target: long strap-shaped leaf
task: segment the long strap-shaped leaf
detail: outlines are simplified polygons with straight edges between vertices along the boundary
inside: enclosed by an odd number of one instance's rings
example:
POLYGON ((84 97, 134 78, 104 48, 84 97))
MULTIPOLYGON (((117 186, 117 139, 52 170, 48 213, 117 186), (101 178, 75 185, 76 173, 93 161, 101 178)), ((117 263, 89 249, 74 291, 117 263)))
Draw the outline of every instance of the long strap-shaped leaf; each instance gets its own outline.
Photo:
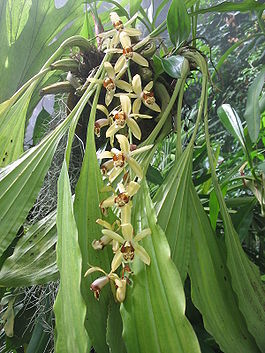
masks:
POLYGON ((190 223, 190 219, 188 215, 189 203, 188 193, 191 176, 192 154, 192 146, 189 145, 179 159, 174 165, 164 182, 159 189, 153 200, 155 205, 158 222, 164 231, 170 246, 173 261, 177 267, 183 281, 183 283, 186 277, 189 259, 190 249, 190 238, 191 232, 190 223))
POLYGON ((29 211, 32 206, 41 187, 43 180, 48 169, 57 146, 61 138, 68 128, 70 121, 70 116, 62 123, 37 146, 27 151, 21 158, 4 168, 0 172, 0 207, 1 211, 0 218, 0 257, 14 238, 19 228, 25 219, 29 211))
POLYGON ((239 237, 234 228, 221 191, 215 171, 209 136, 208 126, 207 103, 206 101, 205 110, 205 132, 208 154, 209 162, 212 174, 212 179, 216 194, 220 207, 220 211, 223 219, 225 231, 225 241, 227 252, 227 266, 231 275, 232 286, 237 295, 240 309, 245 317, 247 324, 249 330, 254 337, 261 351, 265 351, 265 290, 260 278, 260 275, 258 269, 248 258, 244 252, 240 243, 239 237))
POLYGON ((6 259, 0 272, 0 285, 8 287, 9 286, 16 287, 23 286, 27 286, 46 283, 57 278, 58 276, 58 271, 56 261, 55 245, 57 241, 56 220, 56 210, 40 221, 30 227, 28 231, 20 238, 16 245, 12 256, 6 259))
MULTIPOLYGON (((89 122, 86 149, 79 179, 77 185, 75 195, 74 209, 79 236, 79 241, 82 257, 82 275, 86 272, 90 264, 101 267, 106 271, 109 271, 111 259, 109 258, 107 249, 99 253, 91 247, 92 240, 101 238, 101 228, 96 224, 96 220, 102 217, 99 206, 100 201, 100 191, 103 187, 103 183, 98 164, 95 147, 94 134, 94 123, 95 119, 96 103, 92 106, 89 122)), ((94 298, 90 289, 90 285, 94 276, 90 276, 85 278, 83 277, 81 282, 82 294, 87 307, 87 319, 85 324, 93 345, 98 353, 110 352, 109 351, 106 341, 106 333, 108 310, 108 306, 110 291, 103 289, 99 302, 94 298)), ((96 94, 99 95, 99 88, 96 94)))
POLYGON ((165 352, 170 353, 193 353, 200 352, 199 345, 195 334, 189 322, 185 316, 185 297, 184 292, 179 274, 173 262, 170 257, 170 249, 164 233, 157 222, 154 210, 154 206, 150 198, 147 185, 143 182, 142 187, 136 197, 134 204, 135 209, 134 214, 134 222, 135 232, 144 228, 149 227, 152 233, 151 236, 143 240, 143 245, 151 258, 151 262, 150 266, 146 266, 136 258, 133 266, 134 274, 132 287, 127 289, 127 296, 125 302, 121 306, 121 312, 123 321, 124 329, 123 335, 128 353, 134 353, 136 352, 147 353, 165 352))
POLYGON ((74 216, 70 183, 68 175, 66 163, 64 161, 58 184, 58 200, 57 223, 58 240, 57 247, 57 262, 60 274, 60 285, 54 306, 55 317, 56 321, 56 330, 57 334, 56 341, 56 353, 70 353, 68 352, 85 353, 88 349, 88 338, 84 324, 86 313, 86 307, 81 294, 81 275, 82 264, 81 253, 78 242, 78 233, 74 216))
POLYGON ((201 204, 195 189, 192 183, 189 191, 189 214, 192 224, 191 250, 189 266, 189 275, 191 279, 192 287, 192 300, 203 316, 204 324, 208 332, 212 334, 218 344, 225 353, 240 353, 244 352, 251 353, 256 353, 260 352, 252 336, 248 331, 245 320, 238 307, 237 299, 231 285, 231 278, 225 262, 224 246, 220 247, 222 241, 218 240, 212 229, 208 218, 201 204))

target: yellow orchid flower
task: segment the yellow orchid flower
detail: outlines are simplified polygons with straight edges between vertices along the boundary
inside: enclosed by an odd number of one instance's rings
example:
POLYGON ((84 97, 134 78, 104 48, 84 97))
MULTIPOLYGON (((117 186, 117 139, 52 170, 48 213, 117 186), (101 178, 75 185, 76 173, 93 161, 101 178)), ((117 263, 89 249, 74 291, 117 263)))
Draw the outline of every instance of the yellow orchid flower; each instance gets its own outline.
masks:
POLYGON ((95 266, 88 269, 84 275, 85 277, 95 272, 100 272, 104 274, 104 276, 102 276, 93 281, 91 285, 90 286, 90 290, 93 291, 95 299, 99 300, 101 291, 107 284, 111 282, 115 283, 116 288, 115 298, 116 296, 117 301, 122 302, 124 301, 126 294, 126 289, 127 279, 125 278, 120 278, 117 274, 112 271, 108 274, 102 269, 99 267, 95 266))
POLYGON ((150 119, 153 117, 149 115, 140 114, 133 111, 131 114, 132 107, 131 106, 131 102, 130 98, 126 95, 122 94, 124 95, 120 95, 121 107, 121 111, 117 111, 114 115, 114 121, 111 126, 110 126, 106 132, 106 137, 112 137, 121 129, 127 124, 131 131, 134 136, 139 140, 141 139, 141 131, 138 125, 134 119, 135 118, 145 118, 150 119))
MULTIPOLYGON (((113 252, 116 252, 118 248, 119 247, 117 242, 113 241, 111 238, 106 235, 104 235, 98 240, 93 240, 92 245, 92 247, 96 250, 101 250, 108 244, 112 243, 112 248, 113 252)), ((120 223, 117 219, 113 224, 111 224, 106 221, 101 219, 97 219, 96 223, 102 226, 107 229, 112 230, 119 230, 120 228, 120 223)))
POLYGON ((131 198, 136 194, 140 187, 140 186, 141 185, 136 182, 132 181, 125 186, 121 183, 118 184, 118 190, 119 192, 102 201, 99 206, 100 207, 103 214, 104 214, 106 208, 114 206, 118 207, 121 213, 121 224, 128 223, 130 223, 131 219, 131 209, 132 205, 131 198))
POLYGON ((112 148, 111 151, 104 151, 99 155, 99 159, 110 158, 113 160, 113 169, 109 176, 109 181, 112 183, 115 179, 125 168, 127 163, 137 176, 141 179, 143 178, 143 173, 142 169, 137 161, 132 157, 140 153, 142 153, 150 149, 154 145, 145 146, 137 149, 131 150, 130 144, 127 138, 123 135, 117 133, 116 137, 120 145, 120 151, 116 148, 112 148))
POLYGON ((143 33, 139 30, 134 28, 128 28, 129 25, 134 22, 137 17, 137 14, 130 19, 129 21, 124 24, 116 12, 111 12, 110 14, 110 18, 114 29, 101 33, 97 36, 104 39, 105 38, 112 37, 111 44, 114 47, 119 43, 121 34, 124 33, 128 36, 139 36, 143 33))
POLYGON ((146 251, 139 243, 143 238, 151 234, 151 230, 149 228, 145 229, 136 235, 133 235, 133 229, 132 224, 129 223, 121 225, 122 231, 122 236, 115 232, 111 230, 106 229, 102 230, 102 233, 119 242, 121 245, 120 249, 116 252, 114 257, 112 261, 111 267, 112 273, 120 266, 122 262, 130 262, 134 260, 135 255, 139 257, 145 264, 150 265, 150 257, 146 251))
POLYGON ((135 51, 144 44, 142 43, 144 42, 140 42, 132 46, 130 38, 126 33, 122 32, 120 35, 120 41, 122 45, 122 49, 117 48, 113 49, 108 49, 104 52, 109 53, 115 53, 122 54, 117 61, 114 67, 114 69, 116 73, 121 71, 125 68, 127 68, 127 62, 128 60, 132 60, 136 63, 141 66, 148 67, 149 65, 148 61, 141 55, 135 51))
POLYGON ((132 98, 136 98, 133 104, 133 109, 135 112, 139 112, 142 103, 150 109, 155 111, 157 112, 161 112, 161 110, 157 103, 156 104, 154 94, 151 90, 153 86, 153 81, 150 81, 142 90, 142 85, 141 78, 139 74, 137 74, 133 77, 132 84, 133 90, 136 94, 130 94, 131 99, 132 98))

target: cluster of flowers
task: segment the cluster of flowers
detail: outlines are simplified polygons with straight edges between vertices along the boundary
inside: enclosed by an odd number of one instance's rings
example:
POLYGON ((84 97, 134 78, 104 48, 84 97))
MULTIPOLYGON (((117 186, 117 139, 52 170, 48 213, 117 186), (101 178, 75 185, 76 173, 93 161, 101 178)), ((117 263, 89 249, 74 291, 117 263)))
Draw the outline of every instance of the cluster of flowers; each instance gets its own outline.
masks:
POLYGON ((104 216, 108 207, 116 207, 118 219, 112 224, 98 218, 97 223, 103 227, 101 239, 93 241, 92 245, 95 250, 101 250, 108 244, 112 245, 114 255, 111 265, 111 272, 107 273, 99 267, 91 267, 85 275, 98 271, 104 274, 92 283, 90 287, 96 299, 99 299, 101 289, 108 283, 115 283, 117 301, 123 302, 126 294, 126 284, 130 282, 129 277, 132 273, 130 264, 137 255, 146 265, 150 265, 150 258, 147 251, 138 243, 145 237, 151 234, 150 228, 146 229, 135 235, 131 222, 132 198, 138 191, 140 187, 139 181, 143 178, 143 172, 141 167, 134 156, 150 149, 152 145, 137 148, 137 146, 129 142, 128 136, 141 140, 141 131, 137 123, 138 118, 150 119, 152 116, 139 113, 142 103, 150 109, 156 112, 160 112, 160 108, 157 104, 152 90, 153 82, 149 82, 142 90, 141 75, 137 74, 127 82, 120 78, 129 70, 130 59, 142 66, 149 66, 148 62, 145 58, 135 51, 139 47, 139 43, 132 46, 130 37, 142 35, 139 30, 127 27, 130 22, 124 25, 116 13, 112 12, 110 16, 114 29, 100 34, 101 38, 111 38, 106 52, 121 54, 114 67, 108 61, 104 64, 106 75, 104 80, 88 79, 92 82, 101 83, 106 90, 105 105, 98 105, 98 109, 107 116, 103 119, 98 119, 95 123, 95 135, 100 136, 101 128, 109 126, 106 132, 106 138, 110 138, 111 151, 102 152, 99 159, 109 159, 101 165, 102 172, 109 180, 109 188, 113 191, 113 195, 102 201, 99 205, 104 216), (107 107, 113 102, 114 95, 120 99, 120 105, 110 112, 107 107), (116 191, 111 184, 123 172, 122 181, 118 183, 116 191), (121 149, 114 148, 115 136, 121 149), (114 273, 122 266, 121 277, 114 273), (126 93, 116 93, 116 87, 125 92, 126 93), (118 133, 121 129, 125 134, 118 133), (136 175, 132 181, 131 175, 136 175), (130 99, 134 99, 133 104, 130 99))

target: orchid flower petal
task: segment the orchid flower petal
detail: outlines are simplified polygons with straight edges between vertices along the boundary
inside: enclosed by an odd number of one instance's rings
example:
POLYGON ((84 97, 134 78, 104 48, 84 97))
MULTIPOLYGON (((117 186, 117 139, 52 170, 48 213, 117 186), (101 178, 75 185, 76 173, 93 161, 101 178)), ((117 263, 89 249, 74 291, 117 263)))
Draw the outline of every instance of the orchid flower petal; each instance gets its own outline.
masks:
POLYGON ((148 254, 144 248, 138 244, 135 244, 133 241, 134 250, 135 248, 135 253, 141 260, 142 261, 147 265, 150 265, 150 258, 148 254))
POLYGON ((102 208, 106 208, 109 207, 114 206, 115 202, 115 196, 112 196, 104 200, 100 203, 100 207, 102 208))
POLYGON ((114 168, 112 172, 109 175, 109 180, 111 184, 118 176, 119 176, 122 171, 123 171, 124 167, 120 167, 118 168, 114 168))
POLYGON ((98 158, 101 159, 109 158, 113 158, 114 153, 109 151, 105 151, 101 153, 100 154, 98 158))
POLYGON ((142 102, 141 98, 136 98, 138 99, 134 100, 133 104, 133 108, 132 110, 134 114, 138 114, 140 110, 142 102))
POLYGON ((114 136, 116 132, 118 132, 121 128, 122 127, 118 126, 114 123, 107 129, 106 134, 106 138, 108 138, 114 136))
POLYGON ((102 226, 107 229, 112 230, 112 225, 106 221, 101 219, 97 219, 96 222, 98 224, 102 226))
POLYGON ((105 98, 105 102, 106 106, 109 106, 113 99, 115 91, 115 89, 109 91, 108 89, 106 92, 105 98))
POLYGON ((103 229, 102 232, 102 234, 109 236, 110 238, 117 241, 122 244, 123 242, 124 244, 124 238, 122 237, 117 233, 111 230, 107 229, 103 229))
POLYGON ((112 79, 113 81, 115 78, 115 72, 113 66, 110 64, 112 63, 106 62, 104 63, 104 67, 107 73, 108 77, 112 79))
POLYGON ((122 31, 124 32, 129 36, 141 36, 142 34, 143 33, 139 30, 134 28, 126 28, 122 31))
POLYGON ((108 110, 104 105, 98 104, 96 108, 104 113, 107 117, 108 118, 109 117, 109 113, 108 110))
POLYGON ((158 103, 148 104, 144 101, 143 102, 145 105, 146 106, 150 109, 157 112, 161 112, 161 110, 159 106, 156 104, 158 103))
POLYGON ((149 65, 148 61, 142 56, 138 53, 137 52, 133 52, 132 56, 132 60, 137 63, 137 64, 141 66, 148 67, 149 65))
POLYGON ((132 46, 131 44, 131 40, 128 34, 124 31, 123 30, 120 34, 120 41, 123 48, 127 48, 132 46))
POLYGON ((131 241, 133 238, 133 228, 131 224, 129 223, 125 224, 123 224, 121 225, 122 231, 123 236, 126 241, 131 241))
POLYGON ((126 95, 121 95, 120 98, 122 109, 122 111, 128 115, 131 113, 131 102, 130 98, 126 95))
POLYGON ((137 176, 141 179, 143 178, 143 171, 138 162, 136 162, 136 160, 130 157, 127 157, 127 161, 129 165, 136 175, 137 176))
POLYGON ((129 201, 129 203, 125 205, 125 206, 121 208, 121 223, 123 224, 130 223, 131 221, 131 213, 132 205, 129 201))
POLYGON ((121 150, 124 154, 128 154, 130 151, 130 145, 128 140, 126 136, 119 134, 117 134, 116 137, 120 145, 121 149, 121 150))
POLYGON ((153 81, 151 81, 144 87, 144 91, 150 91, 152 89, 153 85, 153 81))
POLYGON ((141 131, 138 125, 134 119, 130 117, 127 117, 127 124, 131 131, 134 136, 139 140, 141 139, 141 131))
POLYGON ((135 195, 138 191, 140 187, 140 184, 136 183, 138 182, 131 181, 128 186, 127 191, 128 195, 131 197, 135 195))
POLYGON ((153 145, 148 145, 146 146, 145 146, 138 148, 135 150, 131 152, 130 151, 130 156, 133 156, 147 151, 153 147, 153 145))
POLYGON ((121 55, 118 59, 114 67, 115 73, 117 73, 123 70, 123 69, 126 64, 126 59, 124 55, 121 55))
POLYGON ((139 96, 141 95, 142 91, 142 89, 141 78, 139 74, 137 74, 133 77, 132 82, 132 86, 135 93, 139 96))
POLYGON ((90 268, 89 268, 84 275, 84 277, 85 277, 95 272, 101 272, 106 275, 108 274, 104 271, 104 270, 99 267, 95 266, 94 266, 90 268))
POLYGON ((123 254, 119 251, 117 251, 113 258, 111 265, 111 268, 112 272, 116 271, 117 268, 121 265, 123 257, 123 254))
POLYGON ((151 230, 152 229, 149 228, 145 229, 139 233, 134 237, 134 241, 137 242, 138 242, 144 238, 149 235, 151 235, 151 230))
POLYGON ((115 85, 119 88, 127 92, 131 92, 132 91, 132 87, 128 82, 121 80, 115 80, 115 85))

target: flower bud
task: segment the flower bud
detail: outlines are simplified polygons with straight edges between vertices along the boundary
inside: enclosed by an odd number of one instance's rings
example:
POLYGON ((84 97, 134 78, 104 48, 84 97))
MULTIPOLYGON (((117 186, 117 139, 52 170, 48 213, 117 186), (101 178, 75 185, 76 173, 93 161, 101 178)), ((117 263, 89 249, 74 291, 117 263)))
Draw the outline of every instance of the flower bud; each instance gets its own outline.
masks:
POLYGON ((109 277, 107 276, 97 278, 92 284, 91 283, 90 290, 94 292, 94 295, 97 300, 99 300, 100 294, 101 289, 109 282, 109 277))
POLYGON ((127 283, 126 279, 117 279, 116 278, 115 283, 117 287, 116 293, 116 297, 117 301, 121 303, 122 302, 125 300, 126 294, 126 283, 127 283))

